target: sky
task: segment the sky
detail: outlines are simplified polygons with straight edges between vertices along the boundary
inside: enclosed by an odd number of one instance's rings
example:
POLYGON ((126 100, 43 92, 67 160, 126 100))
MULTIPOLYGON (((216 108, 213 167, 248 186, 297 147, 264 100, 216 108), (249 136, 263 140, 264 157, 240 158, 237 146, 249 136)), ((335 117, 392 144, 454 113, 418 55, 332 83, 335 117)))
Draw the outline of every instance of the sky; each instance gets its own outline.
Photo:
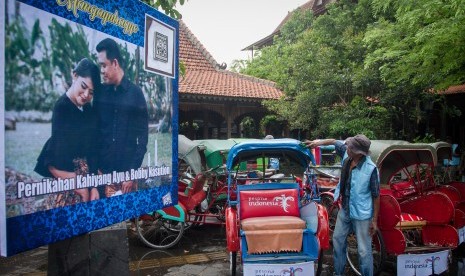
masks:
POLYGON ((229 69, 234 59, 247 59, 251 58, 251 51, 242 51, 240 50, 271 34, 286 16, 288 12, 292 11, 308 1, 309 0, 186 0, 184 5, 179 5, 175 8, 182 14, 182 20, 218 63, 227 63, 229 69))

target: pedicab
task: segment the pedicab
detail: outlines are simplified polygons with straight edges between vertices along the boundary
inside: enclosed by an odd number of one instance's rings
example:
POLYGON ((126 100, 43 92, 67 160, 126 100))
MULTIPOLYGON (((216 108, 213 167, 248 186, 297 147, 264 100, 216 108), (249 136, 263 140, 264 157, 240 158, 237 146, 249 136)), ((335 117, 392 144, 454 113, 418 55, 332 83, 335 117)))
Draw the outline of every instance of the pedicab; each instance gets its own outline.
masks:
MULTIPOLYGON (((147 246, 157 249, 166 249, 175 246, 179 241, 183 235, 186 225, 185 223, 188 212, 182 203, 144 214, 134 219, 136 225, 136 229, 139 239, 147 246)), ((198 204, 202 201, 204 196, 203 187, 203 183, 200 185, 201 178, 195 179, 195 176, 202 172, 206 168, 202 161, 201 154, 204 149, 196 143, 183 135, 178 135, 178 201, 191 202, 198 204)))
POLYGON ((240 253, 244 275, 298 275, 312 275, 321 273, 322 251, 329 248, 329 238, 328 221, 326 209, 315 201, 310 201, 303 204, 301 200, 302 191, 297 179, 302 177, 308 166, 314 159, 310 151, 298 141, 293 139, 272 139, 266 140, 244 141, 232 147, 229 152, 227 161, 228 181, 228 206, 226 210, 226 228, 227 248, 230 258, 230 269, 231 275, 236 275, 237 253, 240 253), (261 159, 262 164, 266 163, 266 158, 279 158, 279 173, 266 170, 265 165, 260 168, 243 166, 254 160, 261 159))
POLYGON ((209 220, 208 224, 224 224, 224 215, 227 199, 227 183, 225 166, 229 149, 237 143, 230 140, 208 139, 203 140, 193 140, 198 146, 203 148, 201 156, 205 165, 206 169, 204 173, 207 177, 204 187, 206 194, 205 199, 195 208, 189 211, 189 218, 187 224, 189 226, 194 225, 196 226, 204 224, 209 220))
POLYGON ((205 163, 202 159, 203 152, 205 148, 201 146, 196 142, 190 139, 183 135, 178 135, 178 175, 181 175, 186 172, 193 175, 199 173, 203 170, 205 170, 205 163))
MULTIPOLYGON (((459 242, 457 229, 453 226, 459 219, 456 214, 457 190, 450 186, 436 184, 434 178, 434 169, 441 157, 445 143, 427 144, 415 144, 404 141, 375 140, 371 142, 370 157, 378 167, 381 186, 380 197, 380 208, 378 220, 378 226, 383 240, 374 239, 374 250, 378 252, 380 257, 377 264, 375 259, 375 273, 382 271, 384 255, 395 256, 397 261, 397 275, 433 275, 441 273, 448 269, 450 250, 456 248, 459 242)), ((350 267, 359 275, 356 245, 349 236, 347 255, 350 267)))
POLYGON ((139 238, 147 246, 158 249, 165 249, 170 248, 176 245, 182 237, 185 230, 193 225, 197 225, 205 223, 207 217, 213 217, 218 219, 208 223, 217 224, 224 224, 224 211, 227 187, 223 184, 219 186, 217 181, 213 181, 216 175, 214 172, 219 166, 207 170, 208 164, 205 163, 205 156, 206 146, 191 140, 182 135, 178 135, 178 204, 155 211, 144 214, 135 219, 136 227, 139 238))

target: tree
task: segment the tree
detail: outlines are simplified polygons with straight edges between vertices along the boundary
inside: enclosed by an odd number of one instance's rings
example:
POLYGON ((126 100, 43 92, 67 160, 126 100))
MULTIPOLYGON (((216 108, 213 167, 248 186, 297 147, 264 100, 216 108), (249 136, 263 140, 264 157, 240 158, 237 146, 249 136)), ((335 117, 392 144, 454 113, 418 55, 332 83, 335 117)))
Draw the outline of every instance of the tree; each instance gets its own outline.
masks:
POLYGON ((50 36, 51 40, 50 41, 52 53, 52 65, 59 70, 59 76, 62 80, 64 88, 68 89, 72 82, 72 71, 80 60, 83 58, 88 58, 96 61, 96 57, 90 53, 87 39, 84 31, 81 25, 76 24, 76 30, 74 30, 69 23, 64 23, 63 25, 54 18, 53 18, 49 27, 50 36))
POLYGON ((281 89, 285 91, 286 97, 277 102, 268 101, 266 106, 289 122, 292 129, 311 129, 313 133, 321 133, 328 126, 322 126, 320 120, 324 106, 328 110, 332 110, 337 102, 347 106, 355 96, 368 97, 373 97, 379 86, 376 75, 363 71, 363 59, 365 52, 363 45, 363 35, 367 24, 374 21, 367 11, 371 8, 362 2, 358 5, 349 1, 342 1, 337 4, 329 7, 329 13, 314 19, 311 14, 298 14, 290 20, 281 31, 281 35, 273 46, 264 49, 259 57, 253 61, 244 72, 275 81, 281 89), (292 31, 301 30, 298 34, 292 31))
POLYGON ((370 51, 365 62, 366 67, 374 66, 379 68, 382 77, 388 81, 391 86, 400 83, 406 83, 424 89, 433 88, 441 90, 453 85, 465 83, 465 76, 464 72, 465 66, 465 35, 465 0, 451 0, 447 1, 433 0, 413 1, 373 0, 374 11, 380 16, 379 21, 371 26, 365 37, 365 42, 370 51), (383 14, 387 11, 391 11, 395 16, 387 17, 383 14))
POLYGON ((365 60, 365 67, 379 71, 380 75, 390 94, 386 93, 384 98, 389 100, 389 104, 398 108, 399 112, 403 115, 402 122, 415 122, 402 129, 421 136, 426 134, 421 129, 421 125, 426 125, 425 120, 429 119, 428 108, 420 108, 424 106, 432 106, 431 102, 439 102, 446 114, 452 117, 460 115, 455 106, 447 106, 443 99, 431 94, 431 89, 438 90, 443 90, 452 85, 463 84, 465 80, 465 57, 462 53, 465 49, 465 38, 463 34, 465 30, 465 14, 464 1, 457 0, 445 1, 430 0, 420 1, 385 1, 373 0, 374 11, 380 19, 369 27, 364 39, 365 44, 369 51, 365 60), (404 110, 412 110, 408 115, 410 120, 405 120, 404 110))
POLYGON ((240 123, 240 127, 242 131, 242 137, 249 137, 249 138, 253 137, 257 137, 258 135, 257 127, 255 122, 254 119, 248 116, 244 118, 243 118, 240 123))
POLYGON ((327 7, 329 12, 316 18, 307 17, 303 18, 293 17, 281 31, 281 36, 275 40, 275 44, 262 50, 241 72, 274 81, 286 96, 278 101, 269 101, 265 103, 269 110, 290 123, 290 129, 306 129, 317 135, 346 136, 353 132, 348 127, 367 133, 378 139, 412 139, 421 133, 428 117, 428 106, 441 99, 429 92, 431 88, 443 89, 452 84, 464 84, 465 57, 462 53, 465 46, 463 33, 465 26, 463 0, 443 1, 436 0, 414 1, 398 1, 364 0, 356 1, 342 0, 327 7), (351 117, 347 110, 364 118, 358 121, 351 117), (381 118, 388 123, 381 123, 381 118))
POLYGON ((25 23, 22 17, 18 16, 10 21, 10 25, 6 26, 5 61, 5 106, 10 110, 36 110, 47 111, 53 104, 53 97, 49 97, 53 87, 52 72, 50 61, 50 55, 44 35, 40 27, 40 21, 36 20, 33 25, 32 29, 26 28, 25 23))
MULTIPOLYGON (((141 0, 145 3, 158 9, 162 8, 166 14, 174 18, 176 18, 180 19, 182 16, 174 7, 178 4, 178 0, 141 0)), ((183 5, 185 2, 185 0, 179 0, 179 5, 183 5)))
POLYGON ((275 139, 276 138, 282 137, 283 129, 285 125, 284 122, 280 121, 278 117, 275 115, 268 115, 264 117, 263 117, 261 121, 260 122, 260 129, 262 130, 263 136, 268 135, 273 135, 275 139))

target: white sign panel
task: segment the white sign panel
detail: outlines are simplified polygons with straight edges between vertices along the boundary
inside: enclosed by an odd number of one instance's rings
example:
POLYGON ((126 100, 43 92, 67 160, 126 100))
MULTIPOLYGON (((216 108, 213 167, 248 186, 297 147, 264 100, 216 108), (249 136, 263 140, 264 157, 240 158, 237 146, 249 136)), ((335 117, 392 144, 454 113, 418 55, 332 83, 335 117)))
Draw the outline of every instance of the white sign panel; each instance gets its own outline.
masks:
POLYGON ((459 239, 459 244, 465 241, 465 227, 461 227, 463 228, 458 229, 459 239))
POLYGON ((410 276, 408 275, 422 276, 437 275, 444 272, 448 269, 448 257, 451 251, 447 250, 442 251, 423 254, 402 254, 397 257, 397 275, 410 276))
POLYGON ((314 276, 314 261, 299 263, 275 264, 252 264, 246 263, 244 264, 243 273, 244 276, 287 276, 291 275, 298 276, 314 276))
POLYGON ((175 59, 176 55, 175 51, 176 33, 176 29, 146 14, 145 17, 145 65, 144 69, 149 72, 160 74, 171 78, 175 78, 175 59))

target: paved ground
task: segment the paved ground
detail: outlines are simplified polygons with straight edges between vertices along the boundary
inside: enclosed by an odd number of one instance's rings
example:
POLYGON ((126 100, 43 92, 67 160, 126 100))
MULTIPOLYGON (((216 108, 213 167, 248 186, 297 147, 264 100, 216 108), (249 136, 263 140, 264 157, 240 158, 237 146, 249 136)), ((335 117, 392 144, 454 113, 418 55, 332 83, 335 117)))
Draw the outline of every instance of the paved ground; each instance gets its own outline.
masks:
MULTIPOLYGON (((154 250, 147 247, 138 240, 137 235, 128 228, 129 254, 129 271, 122 271, 120 276, 127 275, 166 276, 214 276, 229 275, 229 265, 228 256, 225 250, 224 227, 209 226, 195 229, 190 229, 183 237, 178 245, 174 248, 167 250, 154 250)), ((31 276, 38 275, 47 275, 48 261, 48 247, 46 246, 29 251, 7 258, 0 258, 0 275, 27 275, 31 276)), ((459 252, 454 252, 450 271, 445 275, 465 275, 465 273, 462 269, 463 254, 459 252)), ((330 251, 325 254, 323 261, 323 271, 322 275, 332 275, 332 258, 330 251)), ((386 266, 386 270, 382 276, 395 275, 394 263, 392 261, 386 266)), ((241 267, 239 265, 238 270, 238 276, 242 275, 241 267)))

